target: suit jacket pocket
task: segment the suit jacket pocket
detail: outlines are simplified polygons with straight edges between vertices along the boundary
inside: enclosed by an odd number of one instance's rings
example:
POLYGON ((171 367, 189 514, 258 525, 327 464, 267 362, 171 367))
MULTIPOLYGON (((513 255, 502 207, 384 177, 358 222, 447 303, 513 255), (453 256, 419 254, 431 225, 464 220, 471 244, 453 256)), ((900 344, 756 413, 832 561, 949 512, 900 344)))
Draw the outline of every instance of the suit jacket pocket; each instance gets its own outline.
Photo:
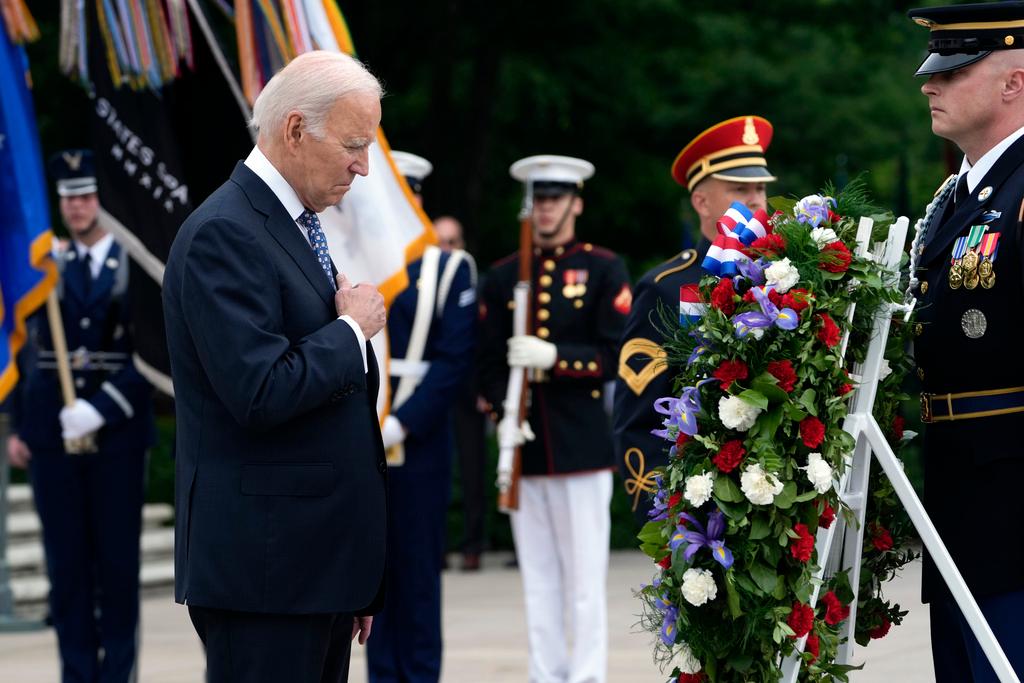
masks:
POLYGON ((242 463, 241 468, 241 491, 243 495, 318 497, 327 496, 334 489, 334 466, 330 463, 306 463, 294 464, 272 463, 242 463))

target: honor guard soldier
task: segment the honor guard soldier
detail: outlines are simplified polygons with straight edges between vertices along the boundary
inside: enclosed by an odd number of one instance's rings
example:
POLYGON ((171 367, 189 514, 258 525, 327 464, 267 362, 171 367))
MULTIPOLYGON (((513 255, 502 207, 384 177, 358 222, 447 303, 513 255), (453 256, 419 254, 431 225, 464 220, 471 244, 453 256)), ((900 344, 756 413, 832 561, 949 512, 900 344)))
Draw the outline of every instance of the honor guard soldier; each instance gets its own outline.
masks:
MULTIPOLYGON (((1024 241, 1021 236, 1024 207, 1024 44, 1024 1, 913 9, 907 15, 930 30, 929 53, 915 74, 927 78, 920 89, 928 99, 933 133, 955 143, 965 154, 959 173, 946 180, 927 209, 911 252, 911 292, 917 297, 914 352, 921 384, 925 506, 939 533, 1018 676, 1024 677, 1024 543, 1018 522, 1024 515, 1024 501, 1016 484, 1024 477, 1024 455, 1020 437, 1024 408, 1024 359, 1020 352, 1024 241)), ((930 603, 933 654, 937 682, 998 680, 932 562, 926 557, 923 579, 924 600, 930 603)))
POLYGON ((511 166, 512 177, 525 183, 532 196, 533 249, 531 279, 532 334, 513 337, 513 291, 519 273, 519 253, 495 263, 482 288, 483 305, 481 379, 484 396, 494 407, 503 405, 510 368, 527 368, 531 374, 528 422, 518 425, 515 414, 503 417, 498 432, 518 431, 516 441, 523 442, 518 510, 510 515, 526 601, 531 681, 601 682, 606 680, 607 641, 606 584, 610 528, 609 509, 614 463, 609 420, 603 407, 602 388, 614 375, 619 340, 633 300, 624 263, 614 252, 575 238, 576 221, 584 209, 580 191, 594 170, 592 164, 576 158, 543 155, 520 160, 511 166), (574 652, 568 653, 565 619, 567 611, 574 652))
MULTIPOLYGON (((465 251, 427 246, 422 258, 407 266, 409 286, 396 297, 390 308, 387 326, 390 347, 391 409, 383 424, 382 433, 389 460, 389 555, 387 563, 387 600, 383 610, 374 618, 372 637, 366 642, 370 683, 436 683, 439 679, 442 659, 441 572, 446 546, 446 523, 453 445, 451 409, 475 355, 477 316, 475 268, 465 251)), ((395 150, 391 155, 420 203, 422 182, 433 168, 425 158, 395 150)))
POLYGON ((31 345, 23 378, 16 389, 12 415, 14 435, 9 438, 8 451, 12 463, 28 468, 40 520, 50 583, 49 608, 58 639, 64 681, 118 683, 135 680, 138 641, 140 540, 147 449, 153 444, 155 433, 151 408, 151 387, 133 367, 127 288, 128 284, 127 254, 97 222, 99 204, 91 151, 71 150, 56 154, 48 164, 57 186, 63 220, 72 243, 58 255, 60 307, 76 398, 71 406, 63 406, 53 335, 45 313, 36 314, 29 324, 31 345), (65 440, 88 439, 95 445, 91 452, 66 453, 65 440))
POLYGON ((717 235, 716 223, 734 201, 743 203, 752 211, 767 208, 766 183, 776 180, 767 167, 765 155, 774 131, 768 120, 758 116, 741 116, 724 121, 704 131, 683 148, 672 165, 672 177, 690 192, 690 203, 700 219, 701 241, 696 249, 687 249, 644 275, 635 287, 633 308, 626 327, 619 359, 613 410, 616 451, 626 490, 639 523, 645 523, 650 505, 648 494, 655 490, 654 468, 668 464, 667 447, 664 440, 650 433, 660 425, 652 404, 659 398, 672 395, 672 385, 677 369, 668 367, 662 344, 665 338, 660 329, 659 304, 674 315, 679 306, 681 286, 696 285, 704 274, 700 266, 711 242, 717 235))

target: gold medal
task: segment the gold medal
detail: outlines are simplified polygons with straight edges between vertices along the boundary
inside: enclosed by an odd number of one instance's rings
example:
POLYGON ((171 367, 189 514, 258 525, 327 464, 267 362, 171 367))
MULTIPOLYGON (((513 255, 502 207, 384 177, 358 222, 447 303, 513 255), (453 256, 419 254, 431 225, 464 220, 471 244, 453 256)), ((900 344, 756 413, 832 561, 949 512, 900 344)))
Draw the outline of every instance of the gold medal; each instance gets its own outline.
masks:
POLYGON ((960 288, 963 283, 963 273, 959 261, 950 268, 948 280, 950 288, 955 290, 960 288))
POLYGON ((574 298, 575 294, 575 285, 568 284, 563 287, 562 292, 564 297, 568 299, 574 298))
POLYGON ((990 289, 994 287, 996 278, 994 272, 990 276, 986 277, 981 277, 980 282, 981 286, 985 289, 990 289))
POLYGON ((975 270, 979 264, 979 258, 977 252, 970 249, 964 256, 962 260, 962 264, 965 271, 965 278, 968 277, 968 273, 975 270))
POLYGON ((985 259, 980 262, 978 269, 979 276, 983 279, 990 278, 994 273, 994 269, 991 260, 985 259))
POLYGON ((964 287, 968 290, 972 290, 976 288, 980 283, 980 279, 976 270, 967 274, 964 278, 964 287))
POLYGON ((585 295, 586 291, 586 285, 584 284, 578 284, 576 290, 577 294, 575 294, 579 297, 583 297, 585 295))

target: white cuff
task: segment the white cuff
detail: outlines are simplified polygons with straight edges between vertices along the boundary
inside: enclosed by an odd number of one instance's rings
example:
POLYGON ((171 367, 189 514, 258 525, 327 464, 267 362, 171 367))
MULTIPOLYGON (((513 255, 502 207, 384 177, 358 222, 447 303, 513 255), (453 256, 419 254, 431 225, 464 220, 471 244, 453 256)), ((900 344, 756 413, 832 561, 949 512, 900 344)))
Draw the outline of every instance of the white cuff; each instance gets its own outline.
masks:
POLYGON ((361 330, 360 326, 348 315, 343 315, 338 318, 347 323, 352 329, 356 336, 359 347, 361 352, 364 371, 364 374, 368 372, 368 366, 366 346, 366 340, 364 335, 361 330))

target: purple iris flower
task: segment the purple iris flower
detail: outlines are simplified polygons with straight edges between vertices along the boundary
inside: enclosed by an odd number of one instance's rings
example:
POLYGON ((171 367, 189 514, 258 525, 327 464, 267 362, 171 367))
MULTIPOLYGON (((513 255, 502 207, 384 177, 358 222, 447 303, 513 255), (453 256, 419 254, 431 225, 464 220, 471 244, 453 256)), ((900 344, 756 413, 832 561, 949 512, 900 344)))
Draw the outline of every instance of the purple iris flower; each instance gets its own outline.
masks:
POLYGON ((651 434, 674 442, 680 432, 693 437, 697 432, 697 414, 701 409, 699 397, 699 391, 697 387, 687 387, 682 392, 679 398, 671 397, 664 397, 657 399, 654 403, 655 410, 660 414, 667 416, 663 421, 664 429, 652 430, 651 434))
POLYGON ((832 197, 819 195, 810 195, 800 200, 794 207, 794 214, 798 222, 810 225, 815 228, 829 219, 829 210, 836 207, 836 202, 832 197))
POLYGON ((763 288, 758 287, 752 290, 755 298, 760 305, 761 311, 752 311, 739 314, 733 318, 736 336, 740 338, 746 337, 753 329, 765 329, 773 325, 785 330, 794 330, 799 323, 799 316, 793 309, 789 308, 780 309, 771 302, 763 288))
POLYGON ((765 282, 764 268, 768 262, 762 258, 756 261, 749 259, 737 260, 737 264, 740 274, 749 281, 753 285, 763 285, 765 282))
POLYGON ((667 490, 663 486, 663 477, 659 474, 655 479, 657 489, 654 496, 651 509, 647 512, 651 521, 661 521, 668 518, 667 490))
POLYGON ((663 624, 660 635, 662 641, 665 645, 670 646, 674 645, 677 632, 678 609, 670 605, 664 612, 664 617, 663 624))
POLYGON ((707 547, 711 552, 713 559, 727 569, 731 567, 734 561, 732 553, 724 544, 723 538, 726 527, 724 515, 721 510, 716 510, 708 516, 708 522, 706 530, 693 515, 686 513, 681 513, 679 518, 687 520, 694 529, 688 529, 680 524, 670 543, 670 547, 673 551, 684 542, 688 544, 683 555, 685 561, 690 562, 696 553, 702 548, 707 547), (681 538, 677 543, 675 534, 681 534, 681 538))
POLYGON ((687 367, 691 366, 695 361, 703 355, 713 350, 711 345, 707 339, 695 331, 691 331, 689 335, 696 340, 697 344, 687 360, 687 367))

